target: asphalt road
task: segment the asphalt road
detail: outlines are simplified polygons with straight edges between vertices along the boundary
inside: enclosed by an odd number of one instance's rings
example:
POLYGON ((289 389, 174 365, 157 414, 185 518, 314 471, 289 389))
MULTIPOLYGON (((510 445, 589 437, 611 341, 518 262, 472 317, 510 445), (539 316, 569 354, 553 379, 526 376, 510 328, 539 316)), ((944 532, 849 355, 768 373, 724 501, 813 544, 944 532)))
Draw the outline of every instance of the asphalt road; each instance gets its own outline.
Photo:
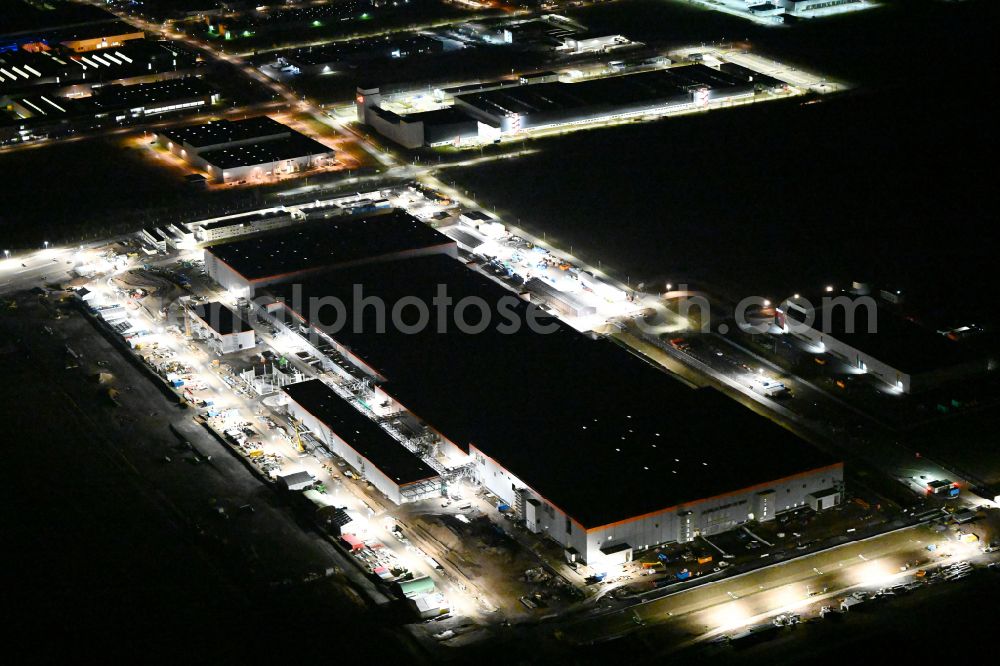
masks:
POLYGON ((623 610, 593 611, 593 616, 567 625, 560 630, 565 639, 577 643, 601 642, 633 631, 643 626, 667 623, 674 625, 667 629, 687 636, 689 641, 706 640, 748 624, 764 621, 771 615, 791 611, 800 612, 807 607, 825 604, 839 605, 839 599, 855 589, 872 589, 911 580, 915 569, 969 558, 980 563, 993 559, 980 553, 979 544, 963 544, 926 526, 917 526, 831 549, 738 576, 706 584, 647 603, 631 606, 623 610), (920 564, 902 572, 900 566, 916 562, 920 564), (932 543, 938 548, 933 553, 926 549, 932 543))

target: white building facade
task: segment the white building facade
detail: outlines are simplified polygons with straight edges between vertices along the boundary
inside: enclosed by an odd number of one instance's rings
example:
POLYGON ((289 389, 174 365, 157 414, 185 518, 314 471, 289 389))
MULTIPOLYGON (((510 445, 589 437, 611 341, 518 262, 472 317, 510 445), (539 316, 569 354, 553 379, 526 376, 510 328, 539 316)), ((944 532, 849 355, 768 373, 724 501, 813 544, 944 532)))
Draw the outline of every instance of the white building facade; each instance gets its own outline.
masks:
MULTIPOLYGON (((354 449, 331 429, 328 425, 290 398, 288 405, 289 414, 299 421, 332 452, 356 469, 361 475, 390 500, 396 504, 441 496, 442 480, 436 475, 423 479, 406 483, 400 483, 393 479, 363 454, 354 449)), ((397 446, 404 452, 403 444, 390 441, 390 445, 397 446)))
MULTIPOLYGON (((570 558, 574 556, 597 568, 631 559, 631 553, 666 543, 691 541, 698 536, 717 534, 751 521, 768 522, 780 513, 809 506, 814 495, 826 496, 827 491, 843 486, 843 464, 839 463, 709 498, 699 499, 651 513, 627 518, 610 524, 590 527, 584 526, 491 458, 473 446, 471 450, 477 480, 520 515, 531 532, 545 534, 562 545, 570 558)), ((822 506, 829 509, 833 502, 828 498, 822 506)))

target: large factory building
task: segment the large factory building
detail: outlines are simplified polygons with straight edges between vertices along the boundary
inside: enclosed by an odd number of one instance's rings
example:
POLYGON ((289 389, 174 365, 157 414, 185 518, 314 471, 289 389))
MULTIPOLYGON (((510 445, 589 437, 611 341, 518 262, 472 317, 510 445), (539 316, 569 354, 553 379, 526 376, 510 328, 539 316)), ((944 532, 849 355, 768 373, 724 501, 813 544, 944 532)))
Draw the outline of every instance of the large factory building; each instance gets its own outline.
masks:
POLYGON ((788 87, 783 82, 733 63, 723 62, 717 69, 698 63, 574 82, 559 81, 554 73, 548 72, 511 81, 485 83, 450 91, 453 106, 403 116, 382 108, 382 96, 378 87, 358 89, 356 101, 358 120, 407 148, 441 145, 446 143, 489 142, 524 131, 605 121, 704 107, 714 102, 751 98, 761 91, 777 91, 788 87))
POLYGON ((442 450, 462 452, 472 464, 478 481, 517 513, 531 531, 545 534, 563 546, 567 556, 598 566, 629 560, 633 551, 721 532, 750 521, 770 521, 781 512, 806 507, 825 509, 839 498, 843 479, 843 464, 820 453, 792 433, 710 389, 694 390, 606 341, 596 341, 556 321, 494 281, 448 256, 437 254, 331 271, 302 281, 298 302, 291 300, 291 285, 270 286, 290 322, 325 329, 308 309, 315 296, 343 301, 349 321, 328 334, 341 352, 374 375, 395 406, 417 416, 442 442, 442 450), (418 330, 377 329, 377 309, 355 307, 357 285, 362 285, 365 298, 377 298, 389 307, 406 299, 431 304, 443 285, 455 305, 472 296, 490 308, 468 308, 463 318, 474 330, 458 328, 450 316, 444 315, 447 334, 441 334, 441 319, 418 330), (499 327, 513 311, 522 325, 512 330, 499 327), (550 330, 537 332, 526 323, 533 318, 550 330))
POLYGON ((403 211, 394 210, 386 214, 365 217, 310 222, 273 232, 208 247, 204 251, 205 266, 210 277, 238 297, 252 297, 257 289, 272 284, 299 279, 314 273, 361 264, 389 261, 409 256, 440 253, 457 258, 457 243, 403 211))
POLYGON ((455 107, 478 119, 498 124, 503 132, 508 132, 613 119, 673 109, 702 106, 714 101, 752 96, 759 85, 780 85, 775 79, 764 81, 761 74, 755 79, 742 73, 733 73, 699 64, 693 64, 639 73, 595 79, 575 83, 553 82, 506 87, 487 91, 462 94, 455 97, 455 107))
POLYGON ((237 121, 221 120, 178 128, 168 128, 157 132, 157 143, 197 168, 207 171, 216 182, 234 182, 271 177, 321 166, 334 157, 334 150, 266 116, 260 116, 237 121))

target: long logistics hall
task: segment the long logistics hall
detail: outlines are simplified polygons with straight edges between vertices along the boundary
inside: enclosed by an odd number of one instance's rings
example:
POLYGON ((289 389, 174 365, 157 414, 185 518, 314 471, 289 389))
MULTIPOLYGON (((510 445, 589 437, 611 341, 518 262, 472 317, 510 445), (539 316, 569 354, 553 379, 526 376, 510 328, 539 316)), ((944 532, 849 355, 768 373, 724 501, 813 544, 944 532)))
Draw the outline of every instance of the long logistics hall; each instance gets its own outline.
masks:
POLYGON ((224 119, 201 124, 159 130, 156 135, 157 143, 193 166, 208 172, 214 181, 224 183, 261 179, 304 170, 323 165, 335 155, 333 149, 266 116, 258 116, 235 121, 224 119))
MULTIPOLYGON (((718 533, 750 520, 768 521, 781 511, 805 507, 813 496, 842 484, 842 464, 818 453, 796 436, 711 389, 694 390, 607 342, 594 340, 548 317, 549 333, 533 332, 526 324, 515 332, 503 330, 504 310, 527 323, 533 306, 448 256, 434 255, 337 271, 302 282, 300 304, 331 296, 343 302, 349 319, 333 335, 338 350, 368 372, 400 407, 420 417, 442 440, 442 451, 459 451, 473 461, 477 479, 519 515, 533 532, 544 532, 562 544, 570 555, 592 563, 669 541, 689 541, 699 534, 718 533), (445 335, 432 325, 417 333, 390 328, 377 334, 378 312, 365 308, 360 321, 352 318, 358 304, 355 285, 363 285, 363 295, 392 305, 408 298, 431 304, 442 284, 455 304, 472 297, 490 304, 491 325, 478 332, 461 333, 453 325, 445 335)), ((310 312, 292 311, 291 285, 274 286, 275 295, 283 296, 289 322, 304 322, 324 330, 310 312)), ((478 323, 478 310, 468 320, 478 323)))
MULTIPOLYGON (((610 343, 581 334, 446 251, 367 263, 355 254, 352 267, 341 267, 325 258, 298 283, 270 283, 269 297, 255 299, 255 314, 285 334, 311 339, 310 348, 328 347, 370 381, 387 412, 412 414, 433 437, 445 469, 471 469, 475 479, 514 511, 533 532, 546 534, 565 548, 567 557, 596 565, 628 560, 633 552, 666 542, 688 542, 700 534, 718 533, 749 521, 770 521, 780 512, 810 505, 843 485, 843 464, 818 452, 795 435, 711 389, 695 390, 610 343), (324 326, 322 304, 335 300, 344 305, 336 329, 324 326), (399 302, 402 322, 384 323, 399 302), (422 325, 418 302, 432 308, 422 325)), ((391 216, 377 216, 352 229, 372 234, 369 247, 379 248, 392 233, 391 216)), ((261 255, 244 259, 254 264, 270 261, 267 239, 279 247, 287 232, 261 237, 257 246, 238 241, 244 251, 255 246, 261 255)), ((331 230, 311 225, 296 227, 297 243, 318 246, 331 230)), ((374 477, 395 478, 379 461, 363 454, 374 477)), ((390 482, 378 487, 396 501, 407 499, 390 482)), ((308 427, 322 431, 323 417, 315 414, 308 427)), ((225 244, 210 251, 225 255, 225 244)))
POLYGON ((787 91, 788 85, 782 81, 731 62, 720 62, 717 68, 700 63, 682 64, 665 68, 590 78, 583 80, 561 80, 555 72, 523 77, 518 81, 503 80, 467 86, 442 92, 452 103, 439 109, 402 115, 383 108, 383 96, 379 88, 358 89, 356 101, 357 119, 406 148, 496 141, 503 137, 529 131, 706 108, 721 102, 754 99, 757 95, 780 94, 787 91))

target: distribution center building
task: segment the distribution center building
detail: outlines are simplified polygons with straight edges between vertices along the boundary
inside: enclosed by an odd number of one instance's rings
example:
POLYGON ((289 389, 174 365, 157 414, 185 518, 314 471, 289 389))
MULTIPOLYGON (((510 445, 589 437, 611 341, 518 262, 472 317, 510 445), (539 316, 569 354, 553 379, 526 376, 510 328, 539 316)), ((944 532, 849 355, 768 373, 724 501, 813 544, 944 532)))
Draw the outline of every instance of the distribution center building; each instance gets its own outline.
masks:
POLYGON ((778 92, 788 87, 784 82, 735 64, 724 62, 717 69, 699 63, 569 82, 555 80, 547 73, 515 81, 500 81, 450 90, 453 106, 403 116, 382 108, 382 95, 378 87, 358 88, 356 100, 357 119, 406 148, 470 142, 486 143, 498 140, 503 136, 526 131, 700 108, 716 102, 752 98, 762 91, 778 92))
POLYGON ((564 547, 568 556, 598 566, 630 559, 632 551, 724 531, 749 521, 769 521, 782 511, 833 504, 843 483, 843 463, 818 452, 794 434, 710 389, 695 390, 608 342, 594 340, 545 315, 507 289, 449 256, 438 254, 330 271, 299 283, 300 299, 293 303, 289 284, 269 287, 291 320, 324 331, 305 305, 314 297, 333 297, 345 303, 349 321, 329 334, 340 351, 371 375, 399 408, 415 415, 452 450, 462 451, 473 464, 476 479, 521 517, 531 531, 546 534, 564 547), (406 298, 431 303, 443 284, 454 303, 476 296, 492 306, 493 325, 475 333, 449 328, 446 335, 433 325, 418 331, 376 330, 377 313, 370 309, 355 310, 356 284, 389 306, 406 298), (535 332, 526 324, 513 331, 496 330, 503 318, 501 303, 523 322, 535 315, 552 328, 547 332, 535 332))
POLYGON ((255 290, 270 284, 289 281, 333 268, 388 261, 408 256, 441 253, 457 258, 457 243, 403 211, 395 210, 388 213, 366 217, 315 221, 267 234, 233 241, 206 248, 204 252, 205 266, 209 276, 236 296, 248 297, 254 295, 255 290))
POLYGON ((508 87, 480 92, 461 94, 455 97, 455 107, 478 119, 498 124, 503 132, 508 132, 618 118, 666 110, 700 106, 715 101, 753 96, 759 86, 780 87, 782 83, 759 74, 753 79, 740 73, 711 68, 699 63, 639 73, 593 79, 575 83, 553 82, 508 87))
POLYGON ((221 120, 178 128, 163 129, 157 132, 157 143, 197 168, 207 171, 216 182, 234 182, 271 177, 321 166, 334 157, 334 150, 266 116, 260 116, 237 121, 221 120))

